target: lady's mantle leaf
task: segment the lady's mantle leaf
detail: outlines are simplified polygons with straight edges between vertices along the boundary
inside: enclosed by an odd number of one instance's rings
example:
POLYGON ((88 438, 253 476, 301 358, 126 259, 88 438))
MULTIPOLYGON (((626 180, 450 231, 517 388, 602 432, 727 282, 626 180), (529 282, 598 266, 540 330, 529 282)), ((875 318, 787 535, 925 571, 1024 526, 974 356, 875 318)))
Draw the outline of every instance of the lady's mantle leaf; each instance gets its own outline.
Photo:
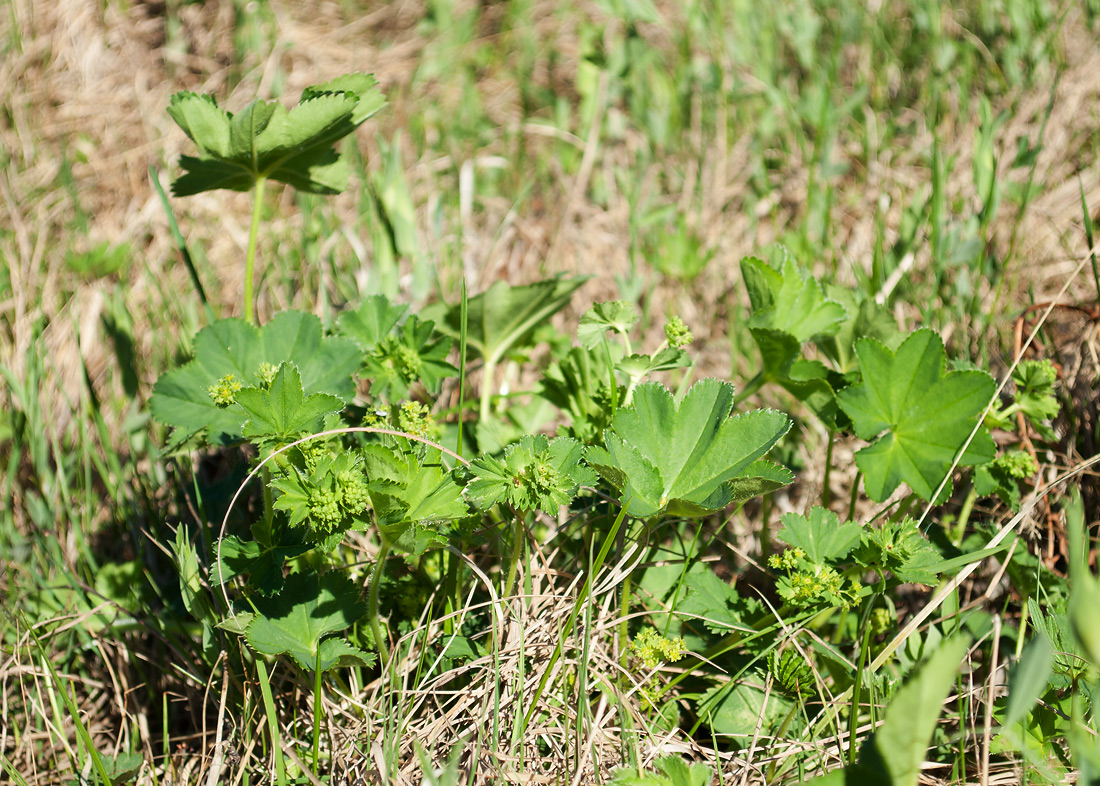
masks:
POLYGON ((213 96, 182 92, 172 95, 168 113, 200 149, 200 157, 181 156, 180 164, 188 172, 173 183, 173 193, 180 197, 220 188, 247 192, 262 178, 277 180, 304 191, 327 194, 338 193, 346 188, 348 176, 347 167, 333 147, 337 141, 350 133, 385 104, 373 77, 363 74, 350 74, 325 84, 306 88, 297 106, 288 112, 280 103, 257 100, 235 115, 219 108, 213 96))
MULTIPOLYGON (((838 405, 851 418, 856 435, 865 440, 873 440, 883 431, 888 432, 856 454, 857 465, 864 474, 865 487, 870 498, 882 502, 903 481, 924 499, 930 500, 974 426, 977 417, 994 394, 995 384, 991 376, 979 371, 945 372, 945 353, 941 339, 934 331, 922 328, 905 340, 895 353, 874 339, 859 339, 855 348, 863 373, 863 382, 838 393, 838 405)), ((996 449, 990 436, 983 428, 977 434, 959 460, 959 465, 981 464, 992 460, 996 449)))
POLYGON ((241 386, 264 385, 262 374, 265 368, 274 369, 285 361, 295 364, 300 374, 301 386, 305 394, 324 393, 350 400, 355 391, 351 376, 359 367, 360 349, 349 339, 323 336, 320 320, 315 316, 298 312, 282 312, 260 329, 236 318, 221 320, 201 330, 194 340, 195 358, 186 365, 163 374, 156 384, 149 408, 158 420, 188 435, 205 430, 209 444, 231 444, 241 439, 243 425, 250 416, 236 401, 218 403, 210 390, 230 377, 241 386))
POLYGON ((637 310, 627 301, 609 301, 595 304, 581 317, 577 332, 578 342, 586 348, 591 349, 599 345, 604 331, 612 331, 621 335, 627 335, 638 319, 637 310))
POLYGON ((651 517, 676 502, 688 512, 721 509, 735 497, 729 482, 739 477, 776 443, 791 426, 785 414, 763 409, 732 417, 733 387, 716 379, 705 379, 693 386, 678 407, 669 391, 658 383, 647 383, 636 388, 632 405, 618 410, 605 437, 605 448, 590 447, 585 460, 621 493, 631 516, 651 517))
POLYGON ((287 577, 283 591, 273 598, 256 598, 257 614, 247 628, 246 635, 249 646, 260 653, 273 655, 290 654, 305 671, 326 670, 353 660, 366 664, 368 656, 341 640, 322 642, 325 636, 346 629, 365 615, 367 606, 358 600, 359 589, 345 574, 331 571, 322 576, 312 573, 297 573, 287 577))
POLYGON ((380 532, 397 551, 416 556, 447 541, 441 525, 466 517, 469 512, 462 495, 462 489, 443 468, 438 449, 428 451, 422 456, 409 449, 399 451, 381 444, 370 444, 362 450, 369 480, 369 494, 380 532))
POLYGON ((283 441, 291 441, 305 432, 313 432, 326 414, 342 411, 344 403, 341 399, 328 394, 314 393, 306 397, 302 388, 301 377, 296 367, 289 363, 282 363, 269 388, 255 387, 242 388, 236 395, 237 403, 241 405, 251 418, 245 425, 242 432, 245 437, 253 441, 272 439, 283 441))
POLYGON ((782 516, 783 527, 778 534, 778 538, 793 548, 800 548, 808 561, 816 565, 830 564, 844 559, 862 540, 864 529, 861 525, 849 521, 841 524, 836 513, 815 505, 806 517, 796 513, 787 513, 782 516))
POLYGON ((551 441, 545 435, 526 435, 521 440, 508 446, 500 459, 490 456, 483 456, 476 459, 466 471, 469 481, 466 487, 466 497, 479 508, 486 509, 503 501, 521 511, 540 510, 554 514, 560 506, 569 504, 580 486, 594 484, 597 479, 596 473, 582 464, 584 450, 581 444, 567 437, 560 437, 551 441))
POLYGON ((341 313, 337 321, 337 326, 340 333, 354 340, 364 352, 370 352, 387 336, 407 310, 407 306, 393 304, 383 295, 375 295, 363 299, 358 308, 341 313))
POLYGON ((821 285, 816 279, 804 275, 791 259, 785 257, 781 269, 777 270, 761 259, 749 257, 741 261, 742 273, 749 291, 754 313, 750 320, 750 327, 777 330, 793 336, 800 345, 818 335, 832 335, 847 315, 842 305, 826 297, 821 285))

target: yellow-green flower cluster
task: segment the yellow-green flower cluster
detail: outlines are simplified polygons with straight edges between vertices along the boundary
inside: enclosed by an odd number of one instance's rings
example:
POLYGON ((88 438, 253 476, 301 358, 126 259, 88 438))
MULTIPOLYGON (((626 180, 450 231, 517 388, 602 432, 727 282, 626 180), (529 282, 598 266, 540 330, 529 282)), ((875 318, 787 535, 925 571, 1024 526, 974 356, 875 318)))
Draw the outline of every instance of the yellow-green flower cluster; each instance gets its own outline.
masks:
POLYGON ((429 408, 425 404, 410 400, 401 404, 397 411, 397 424, 398 430, 416 436, 427 437, 431 431, 433 424, 429 408))
POLYGON ((278 368, 274 365, 268 362, 262 362, 256 372, 256 376, 260 382, 260 386, 264 388, 270 388, 272 382, 278 372, 278 368))
POLYGON ((242 388, 243 384, 238 380, 234 374, 230 373, 222 377, 206 389, 210 397, 217 406, 222 408, 227 407, 234 403, 236 395, 242 388))
POLYGON ((635 636, 631 646, 635 653, 647 669, 652 669, 657 667, 661 661, 676 662, 684 656, 686 649, 682 638, 670 639, 658 633, 654 628, 646 627, 635 636))
POLYGON ((695 340, 693 334, 681 318, 674 315, 666 322, 664 330, 669 346, 675 349, 679 349, 692 343, 695 340))

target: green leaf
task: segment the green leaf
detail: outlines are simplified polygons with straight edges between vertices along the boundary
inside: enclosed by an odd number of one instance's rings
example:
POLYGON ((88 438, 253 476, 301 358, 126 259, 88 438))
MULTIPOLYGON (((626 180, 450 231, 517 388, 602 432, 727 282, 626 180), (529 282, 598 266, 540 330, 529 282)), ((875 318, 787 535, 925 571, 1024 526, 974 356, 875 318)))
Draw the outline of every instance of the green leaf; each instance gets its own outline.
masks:
POLYGON ((597 474, 582 463, 584 449, 581 444, 567 437, 561 437, 551 440, 541 435, 526 435, 506 448, 501 458, 485 455, 477 457, 463 473, 467 478, 466 496, 476 507, 485 510, 503 501, 520 511, 541 510, 555 516, 560 506, 570 504, 581 485, 593 485, 597 480, 597 474))
POLYGON ((1024 649, 1019 661, 1010 676, 1005 713, 1001 723, 1005 726, 1010 726, 1025 719, 1037 702, 1047 690, 1055 663, 1054 651, 1048 638, 1040 633, 1032 639, 1024 649))
POLYGON ((416 556, 447 541, 441 525, 464 518, 470 513, 462 495, 462 489, 444 468, 438 450, 431 450, 423 457, 408 449, 400 450, 378 444, 365 446, 363 453, 370 479, 370 496, 380 531, 397 551, 416 556))
POLYGON ((801 344, 819 335, 832 335, 847 315, 843 306, 826 297, 820 283, 800 270, 789 257, 785 258, 780 269, 776 270, 762 259, 749 257, 741 261, 742 274, 749 292, 754 312, 749 322, 750 327, 778 330, 787 333, 801 344))
POLYGON ((306 88, 298 105, 288 112, 280 103, 257 100, 235 115, 219 108, 213 96, 182 92, 172 95, 167 112, 199 148, 199 157, 182 156, 179 162, 186 173, 172 183, 173 194, 181 196, 222 188, 247 192, 261 179, 278 180, 303 191, 325 194, 338 193, 346 188, 348 177, 347 167, 333 147, 338 140, 349 134, 385 104, 373 78, 363 74, 350 74, 325 84, 306 88))
POLYGON ((246 636, 249 646, 257 652, 270 655, 289 654, 306 672, 318 669, 323 672, 340 664, 341 660, 353 656, 365 662, 368 657, 343 642, 322 646, 322 639, 351 626, 366 614, 366 605, 358 600, 359 588, 343 573, 330 571, 321 576, 313 572, 291 574, 287 577, 283 591, 273 598, 256 598, 257 614, 247 628, 246 636))
POLYGON ((363 376, 371 381, 371 395, 390 401, 395 401, 409 396, 411 386, 419 380, 430 393, 438 392, 442 379, 458 375, 458 370, 446 360, 452 345, 451 339, 440 336, 434 329, 434 323, 411 316, 405 322, 399 331, 382 339, 365 357, 363 376))
POLYGON ((678 406, 668 390, 655 382, 638 386, 631 406, 618 409, 605 439, 605 447, 590 447, 586 461, 620 492, 631 516, 644 517, 656 515, 677 500, 693 509, 716 510, 725 507, 734 498, 729 482, 739 476, 778 441, 791 425, 786 415, 770 410, 759 410, 732 417, 733 387, 713 378, 695 383, 678 406))
POLYGON ((337 328, 340 333, 355 341, 364 353, 370 352, 389 334, 407 310, 407 306, 393 304, 383 295, 375 295, 363 299, 358 308, 342 313, 337 320, 337 328))
POLYGON ((954 685, 958 667, 968 649, 966 641, 959 635, 942 643, 912 677, 898 689, 886 710, 884 721, 861 751, 859 763, 888 776, 891 786, 918 786, 920 768, 925 759, 931 738, 949 690, 954 685))
POLYGON ((304 394, 326 393, 349 401, 356 393, 352 375, 359 367, 360 351, 351 340, 323 335, 320 319, 310 314, 291 311, 281 313, 260 329, 236 318, 220 320, 200 331, 194 341, 195 358, 182 367, 166 372, 156 381, 149 409, 160 422, 173 426, 184 436, 205 432, 208 444, 227 445, 241 441, 243 424, 250 419, 248 413, 236 402, 219 406, 210 390, 231 375, 242 387, 263 384, 262 372, 266 368, 274 369, 285 361, 297 366, 304 394))
POLYGON ((864 529, 861 525, 850 521, 841 524, 836 513, 815 505, 806 517, 796 513, 787 513, 782 516, 783 526, 777 536, 789 546, 801 549, 810 563, 821 565, 843 561, 862 540, 864 529))
POLYGON ((735 630, 745 630, 748 626, 744 620, 755 612, 759 604, 740 595, 732 585, 718 577, 711 568, 698 561, 688 571, 683 581, 688 591, 676 605, 675 613, 684 617, 683 624, 698 631, 701 625, 713 633, 723 634, 735 630))
POLYGON ((789 717, 790 723, 786 732, 798 736, 801 715, 792 712, 795 708, 795 701, 779 691, 766 692, 762 685, 747 681, 737 681, 714 687, 706 692, 699 701, 698 712, 715 734, 728 740, 731 745, 738 748, 749 747, 756 732, 769 737, 789 717))
MULTIPOLYGON (((467 346, 487 362, 495 366, 509 352, 524 346, 536 329, 568 304, 574 291, 586 281, 587 277, 558 277, 528 285, 512 286, 499 279, 485 291, 468 300, 467 335, 467 346)), ((461 315, 459 305, 447 309, 438 322, 438 329, 456 338, 460 335, 461 315)), ((435 314, 431 309, 425 309, 423 315, 435 314)))
POLYGON ((728 482, 727 489, 733 502, 739 501, 769 493, 788 485, 794 481, 794 473, 786 467, 766 460, 759 460, 752 463, 738 475, 728 482))
POLYGON ((665 756, 655 761, 653 765, 658 772, 652 773, 648 772, 640 774, 627 769, 622 769, 615 772, 611 782, 612 786, 709 786, 712 779, 712 769, 704 764, 688 764, 677 756, 665 756))
POLYGON ((833 336, 819 338, 815 343, 841 373, 858 371, 858 363, 854 353, 855 342, 861 338, 874 338, 894 350, 904 338, 897 327, 895 318, 888 308, 858 290, 831 284, 826 290, 828 298, 842 304, 848 315, 833 336))
POLYGON ((328 394, 314 393, 306 397, 302 387, 300 374, 294 364, 282 363, 268 389, 254 386, 244 388, 236 394, 236 401, 251 418, 242 429, 243 436, 254 442, 263 440, 292 441, 305 433, 313 433, 318 429, 325 415, 341 411, 344 406, 343 400, 328 394))
POLYGON ((580 347, 572 347, 568 353, 550 365, 545 372, 542 381, 542 396, 561 411, 567 414, 570 420, 569 431, 572 436, 585 443, 592 443, 608 425, 613 409, 607 374, 603 371, 604 365, 591 351, 580 347))
POLYGON ((633 305, 625 301, 612 301, 594 304, 580 319, 577 334, 578 342, 585 348, 592 349, 600 345, 604 331, 610 331, 626 336, 638 320, 638 314, 633 305))
POLYGON ((685 350, 666 347, 652 355, 634 354, 625 358, 616 365, 616 369, 626 374, 634 381, 640 380, 652 373, 679 368, 686 368, 692 366, 692 359, 685 350))
POLYGON ((291 538, 288 542, 266 545, 254 540, 244 542, 235 536, 230 535, 221 539, 216 548, 217 559, 210 573, 210 582, 216 587, 228 582, 237 576, 244 574, 249 575, 249 585, 262 594, 270 596, 276 594, 283 586, 283 572, 286 561, 307 551, 312 547, 298 538, 291 538))
MULTIPOLYGON (((946 359, 942 342, 936 333, 924 328, 910 335, 894 353, 878 341, 863 338, 855 344, 865 381, 838 393, 838 405, 851 418, 856 435, 865 440, 876 440, 856 454, 857 465, 864 474, 865 489, 872 500, 884 501, 902 481, 928 501, 949 471, 953 461, 994 392, 995 383, 989 375, 979 371, 945 372, 946 359)), ((992 460, 996 449, 988 432, 981 429, 959 459, 960 466, 979 464, 992 460)))
POLYGON ((853 556, 854 560, 865 567, 890 572, 901 582, 934 585, 939 575, 938 571, 944 566, 944 560, 932 544, 921 532, 913 519, 906 518, 901 521, 885 521, 879 528, 869 527, 863 528, 863 540, 853 556))

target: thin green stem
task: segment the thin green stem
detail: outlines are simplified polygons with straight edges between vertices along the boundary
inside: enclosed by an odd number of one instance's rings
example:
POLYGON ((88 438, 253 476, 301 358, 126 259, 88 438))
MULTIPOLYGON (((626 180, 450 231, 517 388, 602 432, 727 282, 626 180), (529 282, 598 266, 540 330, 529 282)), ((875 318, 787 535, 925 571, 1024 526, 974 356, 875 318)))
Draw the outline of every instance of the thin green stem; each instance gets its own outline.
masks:
POLYGON ((496 364, 494 360, 487 358, 484 363, 482 376, 479 415, 479 419, 482 423, 486 423, 490 419, 492 390, 496 364))
POLYGON ((831 492, 830 487, 833 453, 834 453, 835 435, 834 430, 828 429, 828 440, 821 499, 822 507, 827 508, 831 501, 831 492))
POLYGON ((390 549, 390 544, 383 537, 375 565, 372 571, 368 597, 368 615, 372 632, 378 649, 383 671, 388 667, 390 658, 389 650, 378 618, 378 595, 383 566, 390 549))
POLYGON ((246 257, 244 288, 244 312, 245 320, 251 324, 256 324, 253 297, 253 287, 254 269, 259 225, 262 211, 262 204, 266 182, 266 178, 258 177, 254 189, 254 201, 246 257))
POLYGON ((630 638, 629 633, 629 618, 632 592, 632 574, 628 573, 623 580, 621 594, 619 637, 619 654, 621 670, 620 675, 621 686, 625 687, 629 680, 629 672, 627 668, 629 657, 630 638))
POLYGON ((855 516, 859 484, 862 478, 862 471, 858 471, 852 483, 851 492, 849 503, 849 508, 847 518, 849 520, 854 520, 855 516))
POLYGON ((508 572, 505 583, 503 587, 503 597, 510 597, 513 591, 517 575, 519 562, 521 557, 524 540, 524 522, 522 517, 517 514, 515 520, 513 531, 513 544, 508 572))
POLYGON ((754 394, 764 385, 767 380, 762 370, 756 374, 745 386, 743 390, 735 395, 734 400, 735 407, 754 394))
POLYGON ((313 739, 312 762, 314 775, 318 774, 320 732, 321 718, 323 710, 321 693, 322 689, 322 677, 320 647, 319 647, 315 669, 314 691, 313 702, 313 739))

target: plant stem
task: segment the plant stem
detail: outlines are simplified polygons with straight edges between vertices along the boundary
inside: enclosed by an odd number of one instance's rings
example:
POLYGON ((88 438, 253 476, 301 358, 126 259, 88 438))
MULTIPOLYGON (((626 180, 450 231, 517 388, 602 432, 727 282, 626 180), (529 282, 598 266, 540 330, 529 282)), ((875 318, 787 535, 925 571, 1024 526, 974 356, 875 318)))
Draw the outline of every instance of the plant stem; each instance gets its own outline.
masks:
POLYGON ((513 534, 514 538, 509 568, 503 590, 503 597, 510 597, 513 591, 518 571, 518 564, 521 558, 522 550, 524 539, 524 522, 522 516, 516 515, 513 534))
POLYGON ((256 324, 253 301, 253 289, 254 267, 257 243, 258 231, 262 209, 262 203, 265 189, 266 179, 260 176, 256 181, 253 193, 254 197, 253 209, 246 256, 244 288, 244 316, 246 321, 251 324, 256 324))
POLYGON ((479 419, 482 423, 487 423, 491 415, 491 401, 493 381, 495 376, 496 361, 488 357, 483 364, 480 396, 479 419))
POLYGON ((313 713, 314 717, 312 763, 314 775, 318 775, 319 747, 321 716, 323 711, 321 698, 322 684, 322 677, 320 648, 318 643, 318 653, 315 668, 314 693, 313 700, 313 713))
POLYGON ((623 580, 621 591, 620 624, 619 631, 619 654, 621 670, 620 675, 621 686, 626 687, 629 680, 628 666, 630 642, 628 617, 630 612, 632 589, 632 574, 627 573, 623 580))
POLYGON ((763 371, 757 373, 754 377, 747 382, 744 389, 734 397, 734 406, 738 405, 751 396, 763 386, 767 380, 763 371))
POLYGON ((862 472, 858 470, 856 475, 852 482, 851 493, 847 518, 847 520, 854 520, 858 493, 859 484, 862 477, 862 472))
POLYGON ((378 618, 378 593, 383 565, 390 549, 390 544, 386 539, 382 538, 375 566, 372 571, 368 597, 368 615, 372 632, 378 649, 383 671, 389 666, 389 651, 378 618))
POLYGON ((832 429, 828 429, 828 441, 824 472, 821 500, 822 507, 827 508, 831 501, 831 493, 830 489, 831 471, 835 439, 835 433, 832 429))

